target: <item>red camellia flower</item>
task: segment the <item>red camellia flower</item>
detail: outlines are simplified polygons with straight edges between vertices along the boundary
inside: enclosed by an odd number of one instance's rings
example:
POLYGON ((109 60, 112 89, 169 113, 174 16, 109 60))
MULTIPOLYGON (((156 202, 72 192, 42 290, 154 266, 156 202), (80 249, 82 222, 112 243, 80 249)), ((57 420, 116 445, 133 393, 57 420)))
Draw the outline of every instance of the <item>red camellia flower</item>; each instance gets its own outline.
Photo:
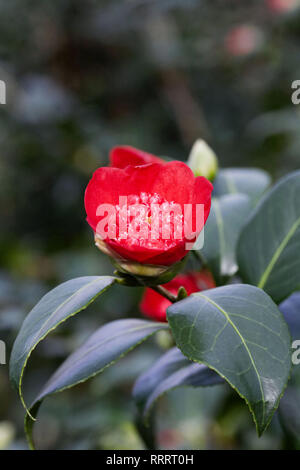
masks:
POLYGON ((196 177, 186 164, 174 161, 167 163, 152 163, 139 166, 129 166, 125 168, 103 167, 96 170, 86 189, 85 196, 85 207, 87 215, 87 221, 94 231, 97 246, 111 256, 117 259, 133 261, 144 265, 169 266, 182 259, 190 249, 202 229, 210 212, 212 185, 205 177, 196 177), (197 208, 202 209, 202 217, 198 217, 197 208), (160 215, 158 226, 153 224, 160 215))
MULTIPOLYGON (((177 275, 174 279, 163 285, 171 294, 177 295, 178 289, 182 286, 184 287, 189 295, 193 293, 216 287, 212 274, 208 270, 203 270, 199 273, 193 273, 177 275)), ((146 316, 158 321, 166 321, 166 310, 171 305, 170 301, 150 288, 146 288, 140 304, 140 311, 146 316)))
POLYGON ((110 163, 112 167, 121 168, 121 169, 125 168, 130 165, 133 166, 137 166, 152 163, 165 163, 163 159, 141 150, 135 148, 130 146, 117 146, 112 149, 110 153, 110 163))

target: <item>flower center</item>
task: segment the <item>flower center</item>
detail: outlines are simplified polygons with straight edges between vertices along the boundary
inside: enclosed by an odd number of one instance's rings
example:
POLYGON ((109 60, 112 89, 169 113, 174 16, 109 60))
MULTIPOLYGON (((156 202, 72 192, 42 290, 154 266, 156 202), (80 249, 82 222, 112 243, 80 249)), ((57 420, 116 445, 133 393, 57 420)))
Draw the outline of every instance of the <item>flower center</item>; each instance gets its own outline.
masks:
POLYGON ((142 192, 138 195, 132 195, 122 198, 122 203, 115 206, 115 213, 109 220, 110 227, 114 224, 115 231, 115 235, 112 239, 125 247, 140 247, 152 249, 160 249, 164 250, 169 249, 177 245, 179 241, 183 239, 183 217, 181 205, 174 202, 169 202, 156 193, 153 194, 142 192))

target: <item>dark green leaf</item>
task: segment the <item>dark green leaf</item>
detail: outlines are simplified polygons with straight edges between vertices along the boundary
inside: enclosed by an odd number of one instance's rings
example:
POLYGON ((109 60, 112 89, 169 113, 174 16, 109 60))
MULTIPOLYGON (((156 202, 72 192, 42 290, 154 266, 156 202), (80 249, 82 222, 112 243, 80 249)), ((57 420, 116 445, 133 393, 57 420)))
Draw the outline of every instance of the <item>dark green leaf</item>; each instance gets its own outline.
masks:
POLYGON ((137 403, 144 407, 144 413, 147 414, 154 403, 160 396, 169 391, 180 386, 190 386, 199 387, 215 385, 223 382, 222 378, 212 370, 201 364, 196 364, 187 359, 177 348, 173 348, 165 354, 147 371, 138 378, 134 387, 133 393, 137 403))
POLYGON ((169 307, 167 311, 168 320, 176 343, 186 357, 192 360, 205 364, 214 370, 227 380, 232 387, 245 399, 253 415, 257 427, 258 435, 262 433, 267 427, 278 404, 288 379, 291 366, 290 339, 288 328, 282 315, 273 301, 264 291, 252 286, 239 284, 220 287, 195 294, 169 307))
POLYGON ((183 367, 192 364, 181 352, 178 348, 174 347, 167 352, 156 361, 154 365, 138 378, 134 386, 133 393, 134 399, 139 405, 144 406, 149 396, 158 385, 166 378, 174 372, 183 367))
POLYGON ((219 197, 228 194, 244 193, 250 197, 252 205, 256 203, 263 193, 269 186, 271 180, 269 174, 260 169, 252 168, 229 168, 220 170, 214 182, 214 191, 213 195, 219 197))
POLYGON ((45 338, 49 333, 62 323, 79 312, 87 307, 98 295, 102 293, 115 282, 115 278, 108 276, 91 276, 77 278, 66 282, 60 285, 45 295, 31 311, 26 318, 20 330, 12 350, 10 361, 10 377, 13 384, 19 392, 23 405, 27 409, 23 398, 22 389, 22 381, 25 368, 31 354, 39 342, 45 338))
POLYGON ((150 410, 156 400, 165 393, 181 386, 204 387, 216 385, 222 383, 223 379, 217 374, 206 366, 202 364, 196 364, 194 363, 180 369, 169 376, 162 382, 158 386, 149 397, 146 403, 144 414, 146 415, 150 410))
POLYGON ((265 195, 244 227, 241 234, 238 246, 238 262, 241 275, 244 281, 264 289, 276 302, 280 302, 294 291, 300 289, 300 258, 299 254, 300 246, 300 170, 280 180, 271 191, 265 195))
POLYGON ((218 199, 213 199, 211 211, 204 230, 204 245, 201 252, 213 273, 214 277, 219 285, 226 277, 234 275, 237 271, 236 252, 236 246, 240 232, 251 210, 249 198, 246 195, 240 194, 224 196, 218 199))
MULTIPOLYGON (((164 323, 156 323, 148 321, 136 319, 124 319, 112 322, 103 326, 99 329, 77 350, 67 358, 65 362, 61 365, 47 383, 34 401, 30 409, 31 414, 35 416, 42 401, 45 397, 71 387, 92 377, 101 372, 106 368, 111 365, 156 332, 162 329, 167 329, 168 325, 164 323)), ((25 427, 30 445, 33 447, 32 436, 33 423, 28 413, 25 419, 25 427)))

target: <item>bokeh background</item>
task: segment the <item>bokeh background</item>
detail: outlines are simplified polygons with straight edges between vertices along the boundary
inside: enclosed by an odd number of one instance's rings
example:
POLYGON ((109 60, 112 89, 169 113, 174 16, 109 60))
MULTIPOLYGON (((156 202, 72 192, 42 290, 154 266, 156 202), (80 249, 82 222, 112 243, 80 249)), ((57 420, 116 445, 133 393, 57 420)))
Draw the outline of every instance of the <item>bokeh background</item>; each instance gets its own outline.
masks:
MULTIPOLYGON (((116 144, 129 144, 158 155, 185 160, 195 139, 205 138, 217 153, 221 166, 257 166, 268 170, 275 179, 299 167, 300 129, 300 108, 291 103, 291 83, 300 77, 300 0, 122 0, 53 0, 49 2, 34 0, 11 0, 0 4, 0 77, 7 85, 7 105, 0 105, 0 194, 1 210, 0 255, 0 339, 7 342, 7 359, 15 337, 26 314, 48 289, 72 277, 112 273, 110 262, 94 247, 92 233, 85 221, 83 202, 84 189, 93 171, 108 162, 108 150, 116 144)), ((75 449, 136 449, 145 447, 135 428, 135 407, 129 394, 135 377, 156 359, 164 347, 163 337, 148 342, 93 380, 47 400, 41 410, 36 428, 36 439, 38 448, 75 449)), ((158 443, 161 448, 220 449, 226 448, 271 449, 294 448, 296 443, 282 432, 276 417, 265 435, 258 440, 249 412, 243 402, 225 385, 206 390, 179 389, 160 400, 157 406, 158 443)), ((28 402, 64 358, 92 332, 104 322, 128 316, 139 316, 138 306, 141 290, 115 287, 88 309, 67 323, 38 347, 32 357, 25 381, 26 398, 28 402)), ((23 410, 8 381, 8 366, 0 365, 0 448, 26 449, 23 431, 23 410)))

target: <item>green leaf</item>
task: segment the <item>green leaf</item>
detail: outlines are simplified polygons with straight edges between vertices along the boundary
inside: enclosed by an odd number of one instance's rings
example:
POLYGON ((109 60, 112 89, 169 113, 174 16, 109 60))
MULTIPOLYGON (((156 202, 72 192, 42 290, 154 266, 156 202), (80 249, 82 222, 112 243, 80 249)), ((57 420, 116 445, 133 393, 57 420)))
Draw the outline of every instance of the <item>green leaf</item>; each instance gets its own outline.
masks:
POLYGON ((85 308, 117 280, 113 277, 107 276, 90 276, 77 278, 66 282, 60 285, 45 295, 31 311, 26 318, 15 341, 11 355, 10 362, 10 378, 13 385, 19 392, 20 398, 26 410, 28 411, 23 397, 22 388, 23 374, 29 358, 35 348, 51 331, 56 329, 59 325, 85 308))
POLYGON ((268 173, 260 169, 254 168, 229 168, 220 170, 214 182, 214 191, 213 195, 219 197, 228 194, 244 193, 250 197, 252 205, 256 203, 264 192, 270 185, 271 179, 268 173))
POLYGON ((144 410, 144 415, 147 415, 156 400, 165 393, 177 387, 184 386, 202 387, 215 385, 223 382, 222 378, 212 370, 202 364, 197 364, 193 363, 182 354, 179 349, 175 347, 170 350, 166 353, 149 369, 137 379, 133 391, 133 395, 136 401, 144 410))
POLYGON ((244 227, 238 245, 238 262, 241 276, 245 282, 255 285, 265 290, 276 302, 280 302, 294 291, 300 289, 300 259, 299 255, 300 245, 300 171, 297 171, 280 180, 271 191, 265 195, 244 227))
POLYGON ((168 351, 157 360, 151 368, 147 370, 144 374, 140 375, 135 384, 133 390, 133 396, 138 405, 142 407, 144 406, 149 396, 158 385, 174 372, 181 368, 191 364, 191 363, 181 352, 178 348, 174 347, 168 351))
POLYGON ((205 387, 216 385, 222 383, 223 379, 217 374, 206 366, 202 364, 191 364, 178 370, 168 377, 158 385, 148 398, 145 406, 144 415, 146 416, 150 411, 156 400, 166 393, 177 388, 182 386, 205 387))
POLYGON ((167 316, 176 343, 186 357, 194 361, 202 363, 213 369, 225 379, 246 401, 253 415, 259 436, 266 429, 278 404, 287 382, 291 368, 290 339, 288 328, 282 315, 273 301, 264 291, 253 286, 240 284, 236 284, 216 288, 195 294, 169 307, 167 311, 167 316))
MULTIPOLYGON (((159 330, 169 328, 166 323, 156 323, 144 320, 134 319, 125 319, 112 322, 101 327, 77 350, 67 358, 65 362, 60 366, 47 383, 34 401, 30 409, 30 413, 35 417, 43 399, 48 396, 74 386, 79 383, 83 382, 99 373, 119 359, 159 330)), ((25 427, 29 442, 31 447, 33 447, 32 435, 33 427, 33 422, 27 413, 25 420, 25 427)))
POLYGON ((229 277, 236 273, 238 268, 236 258, 236 247, 238 240, 239 234, 251 210, 250 201, 246 195, 242 194, 224 196, 218 199, 214 197, 212 204, 211 211, 204 229, 204 245, 201 252, 212 272, 217 283, 220 284, 229 277))

